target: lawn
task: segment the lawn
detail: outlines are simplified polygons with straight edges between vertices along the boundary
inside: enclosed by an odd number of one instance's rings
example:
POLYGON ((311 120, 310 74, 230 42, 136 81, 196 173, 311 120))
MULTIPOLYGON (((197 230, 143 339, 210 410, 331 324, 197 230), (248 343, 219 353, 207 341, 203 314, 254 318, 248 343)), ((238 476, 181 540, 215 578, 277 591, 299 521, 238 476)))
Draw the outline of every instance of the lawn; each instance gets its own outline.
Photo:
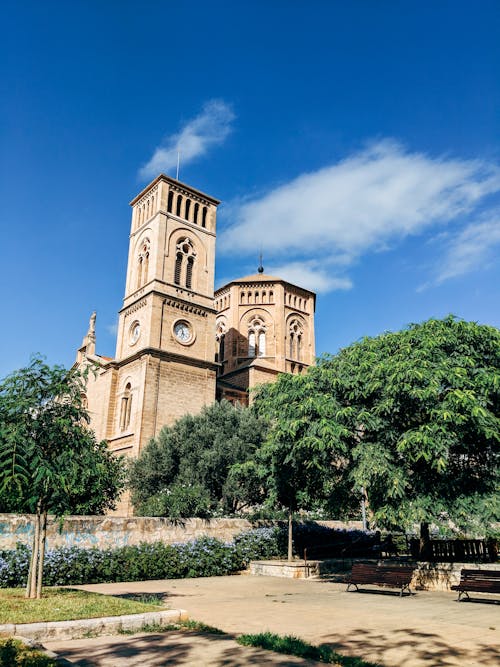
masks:
POLYGON ((0 589, 0 624, 11 623, 15 624, 37 622, 58 621, 142 613, 161 610, 166 608, 162 601, 151 598, 146 601, 142 601, 117 597, 68 588, 44 588, 42 599, 25 599, 24 594, 24 589, 15 588, 13 589, 0 589))

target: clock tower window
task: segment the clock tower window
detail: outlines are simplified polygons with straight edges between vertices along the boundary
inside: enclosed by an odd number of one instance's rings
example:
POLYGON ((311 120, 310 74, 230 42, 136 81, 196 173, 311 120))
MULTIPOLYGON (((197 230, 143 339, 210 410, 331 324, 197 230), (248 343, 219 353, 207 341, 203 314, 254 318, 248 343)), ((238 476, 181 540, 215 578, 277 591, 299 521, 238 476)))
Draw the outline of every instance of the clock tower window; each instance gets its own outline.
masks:
POLYGON ((181 286, 185 286, 188 290, 193 288, 193 271, 196 254, 192 242, 189 238, 185 237, 185 238, 180 239, 176 246, 176 257, 174 271, 174 284, 181 286))

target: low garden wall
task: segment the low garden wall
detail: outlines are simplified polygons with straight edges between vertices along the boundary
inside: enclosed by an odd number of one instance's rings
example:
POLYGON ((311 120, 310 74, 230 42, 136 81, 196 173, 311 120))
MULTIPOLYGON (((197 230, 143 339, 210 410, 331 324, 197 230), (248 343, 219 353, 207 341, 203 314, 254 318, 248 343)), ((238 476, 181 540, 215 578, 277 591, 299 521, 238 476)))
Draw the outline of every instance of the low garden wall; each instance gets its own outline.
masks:
MULTIPOLYGON (((161 541, 168 544, 183 543, 189 542, 203 536, 214 537, 228 543, 238 534, 257 526, 274 525, 281 523, 276 521, 251 521, 239 518, 195 519, 172 520, 158 517, 118 517, 106 516, 68 516, 61 522, 52 517, 49 518, 47 532, 47 548, 52 549, 58 547, 71 547, 106 549, 161 541)), ((30 546, 33 535, 33 519, 32 515, 8 514, 0 514, 0 549, 12 549, 19 543, 30 546)), ((361 529, 361 522, 317 521, 316 523, 332 528, 352 528, 361 529)))

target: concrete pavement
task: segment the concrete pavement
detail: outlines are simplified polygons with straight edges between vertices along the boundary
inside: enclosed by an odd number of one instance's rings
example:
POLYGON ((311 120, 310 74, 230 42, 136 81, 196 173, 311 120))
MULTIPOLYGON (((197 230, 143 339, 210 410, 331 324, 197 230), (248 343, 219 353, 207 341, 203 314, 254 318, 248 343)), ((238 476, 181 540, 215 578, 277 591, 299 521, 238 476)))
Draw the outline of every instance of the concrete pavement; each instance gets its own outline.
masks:
MULTIPOLYGON (((386 667, 497 667, 500 663, 500 605, 492 603, 456 602, 456 594, 447 592, 418 592, 414 596, 401 598, 386 591, 367 593, 345 592, 345 584, 322 580, 300 580, 244 576, 91 585, 80 587, 88 590, 117 595, 136 593, 162 593, 170 607, 186 609, 190 618, 218 627, 230 634, 250 633, 268 630, 281 634, 294 634, 314 644, 326 644, 338 652, 382 664, 386 667)), ((146 653, 140 661, 143 667, 162 665, 193 665, 298 664, 287 657, 281 657, 285 662, 272 663, 260 661, 241 662, 242 656, 222 654, 203 657, 203 648, 199 658, 188 653, 171 661, 168 652, 163 653, 163 662, 148 661, 146 653)), ((73 658, 81 656, 94 660, 89 650, 97 650, 97 639, 46 645, 53 650, 64 650, 65 657, 72 659, 68 652, 74 649, 73 658), (85 647, 84 641, 92 642, 85 647)), ((183 644, 184 633, 182 637, 162 638, 162 646, 183 644)), ((81 664, 111 667, 122 663, 96 660, 81 664)), ((130 638, 99 638, 104 642, 122 644, 130 638)), ((136 641, 145 645, 153 641, 147 638, 136 641)), ((299 664, 312 664, 300 660, 299 664)))

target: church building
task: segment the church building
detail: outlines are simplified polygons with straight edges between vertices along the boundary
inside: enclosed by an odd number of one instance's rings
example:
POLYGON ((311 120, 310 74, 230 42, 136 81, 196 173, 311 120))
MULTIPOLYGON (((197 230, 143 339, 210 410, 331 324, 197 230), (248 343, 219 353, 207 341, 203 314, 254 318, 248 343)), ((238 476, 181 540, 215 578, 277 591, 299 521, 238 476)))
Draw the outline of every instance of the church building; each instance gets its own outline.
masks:
POLYGON ((106 439, 112 452, 135 457, 153 436, 185 414, 195 414, 218 398, 247 404, 253 386, 274 380, 280 372, 301 373, 314 362, 314 327, 315 293, 264 273, 261 265, 257 274, 233 281, 214 292, 216 217, 218 200, 172 178, 161 174, 131 202, 132 215, 124 301, 119 316, 115 358, 109 358, 96 354, 95 313, 91 316, 88 331, 77 354, 77 366, 93 365, 95 372, 89 374, 86 399, 92 427, 98 440, 106 439))

